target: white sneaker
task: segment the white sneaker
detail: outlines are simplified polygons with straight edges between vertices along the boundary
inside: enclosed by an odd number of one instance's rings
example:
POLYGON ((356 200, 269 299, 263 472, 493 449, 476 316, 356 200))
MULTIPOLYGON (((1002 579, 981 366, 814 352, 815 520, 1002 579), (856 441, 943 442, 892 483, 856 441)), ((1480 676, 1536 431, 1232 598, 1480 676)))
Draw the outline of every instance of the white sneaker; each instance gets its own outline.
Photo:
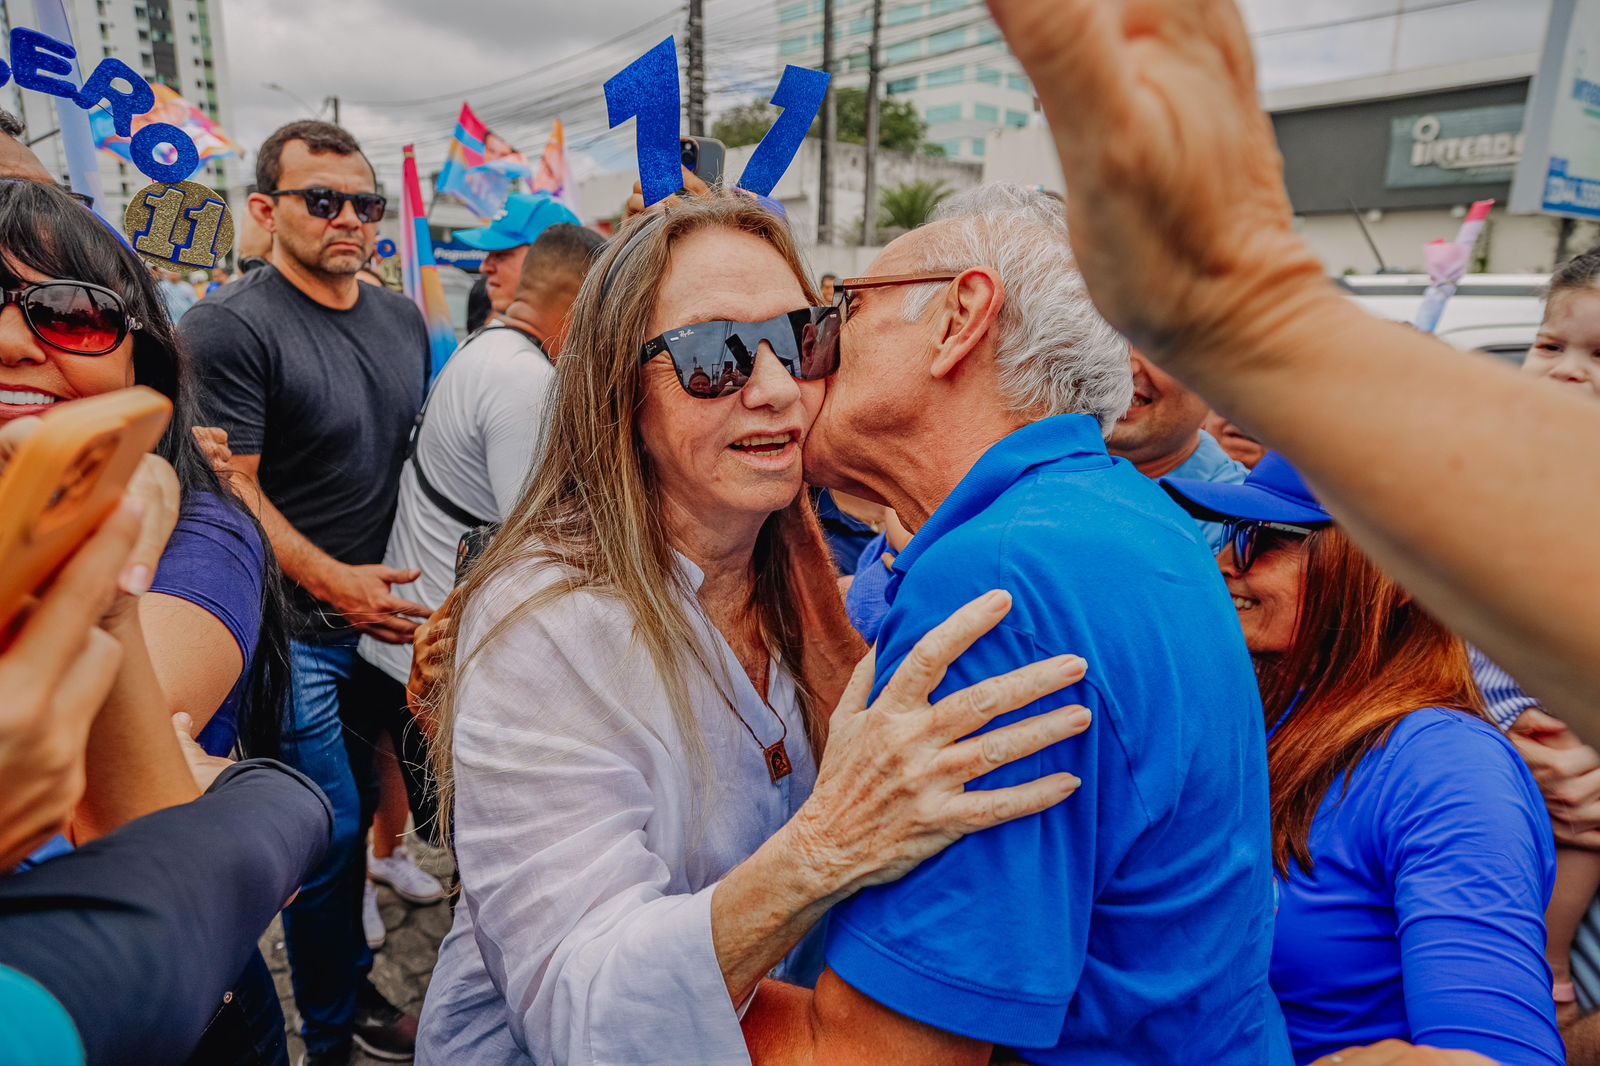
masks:
POLYGON ((436 902, 445 898, 446 890, 439 880, 416 865, 404 848, 397 848, 391 857, 383 859, 376 858, 369 853, 368 870, 370 879, 387 885, 402 899, 413 904, 427 904, 436 902))
POLYGON ((369 948, 376 950, 382 947, 386 938, 386 927, 378 906, 376 887, 372 881, 368 879, 365 883, 362 907, 362 922, 365 938, 369 948))

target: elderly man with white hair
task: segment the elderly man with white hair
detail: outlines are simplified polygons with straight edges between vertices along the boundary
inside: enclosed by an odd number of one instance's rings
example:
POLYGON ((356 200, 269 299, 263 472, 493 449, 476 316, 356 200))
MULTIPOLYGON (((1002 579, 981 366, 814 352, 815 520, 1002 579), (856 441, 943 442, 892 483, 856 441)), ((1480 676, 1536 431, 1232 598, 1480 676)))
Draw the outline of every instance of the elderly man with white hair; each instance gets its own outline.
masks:
POLYGON ((845 280, 841 363, 806 446, 807 479, 888 504, 916 535, 894 564, 875 666, 880 687, 926 630, 972 596, 996 587, 1013 593, 1012 612, 948 670, 941 693, 1056 653, 1082 654, 1089 670, 1083 682, 995 721, 1011 722, 1076 702, 1094 713, 1089 731, 972 782, 986 790, 1063 771, 1079 774, 1083 785, 1068 803, 961 840, 899 881, 865 890, 832 910, 825 973, 814 992, 766 981, 744 1021, 754 1063, 985 1063, 1017 1057, 1031 1063, 1289 1063, 1291 1054, 1268 978, 1274 906, 1263 717, 1254 672, 1213 556, 1194 524, 1130 463, 1109 456, 1104 440, 1132 400, 1128 346, 1093 310, 1072 259, 1059 203, 1015 186, 985 185, 946 203, 936 220, 887 246, 866 278, 845 280))

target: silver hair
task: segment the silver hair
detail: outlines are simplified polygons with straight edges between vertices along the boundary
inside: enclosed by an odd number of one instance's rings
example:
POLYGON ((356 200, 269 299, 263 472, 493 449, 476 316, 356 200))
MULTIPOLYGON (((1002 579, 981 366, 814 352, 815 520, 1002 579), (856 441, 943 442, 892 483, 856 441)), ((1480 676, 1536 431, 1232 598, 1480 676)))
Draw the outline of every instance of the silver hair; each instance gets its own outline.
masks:
MULTIPOLYGON (((1071 253, 1062 203, 1042 193, 1009 183, 988 183, 946 200, 914 246, 922 261, 906 270, 954 270, 983 265, 996 268, 1005 291, 998 326, 997 358, 1002 393, 1012 411, 1039 418, 1065 413, 1084 413, 1096 418, 1107 436, 1129 407, 1134 397, 1128 343, 1096 312, 1071 253)), ((909 321, 920 319, 940 290, 932 285, 908 286, 903 310, 909 321)))

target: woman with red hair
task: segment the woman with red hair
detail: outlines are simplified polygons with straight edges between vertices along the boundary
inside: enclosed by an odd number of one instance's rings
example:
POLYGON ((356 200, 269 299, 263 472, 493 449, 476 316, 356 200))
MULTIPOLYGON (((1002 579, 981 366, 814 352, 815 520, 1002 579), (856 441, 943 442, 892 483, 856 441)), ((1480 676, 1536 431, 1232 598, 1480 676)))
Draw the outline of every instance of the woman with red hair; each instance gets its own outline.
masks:
POLYGON ((1389 1039, 1480 1052, 1504 1066, 1564 1064, 1545 953, 1544 915, 1554 881, 1554 848, 1549 820, 1533 777, 1508 741, 1485 719, 1465 646, 1355 547, 1285 459, 1269 453, 1241 486, 1164 478, 1163 486, 1192 516, 1227 525, 1227 548, 1217 557, 1257 667, 1267 724, 1273 837, 1279 904, 1270 977, 1283 1008, 1296 1059, 1301 1064, 1354 1045, 1389 1039))

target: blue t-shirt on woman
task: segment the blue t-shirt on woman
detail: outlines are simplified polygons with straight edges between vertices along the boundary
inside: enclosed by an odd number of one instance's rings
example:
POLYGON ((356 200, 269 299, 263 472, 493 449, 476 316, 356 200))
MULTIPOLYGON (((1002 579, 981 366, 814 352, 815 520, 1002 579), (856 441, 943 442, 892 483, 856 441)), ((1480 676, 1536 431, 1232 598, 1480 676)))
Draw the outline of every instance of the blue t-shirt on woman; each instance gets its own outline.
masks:
MULTIPOLYGON (((181 514, 159 562, 150 591, 190 602, 211 614, 227 628, 239 646, 244 666, 233 688, 195 740, 212 756, 229 756, 237 740, 246 687, 258 641, 263 609, 266 555, 258 529, 240 506, 232 505, 212 493, 198 492, 186 496, 181 514)), ((58 835, 31 855, 17 869, 26 869, 73 850, 66 838, 58 835)))
POLYGON ((258 529, 241 507, 207 492, 191 493, 158 565, 151 591, 190 602, 211 614, 226 627, 237 643, 244 663, 238 681, 196 739, 208 755, 227 756, 238 738, 240 713, 260 631, 264 596, 265 552, 258 529))
POLYGON ((1314 871, 1308 876, 1295 864, 1282 888, 1269 977, 1283 1009, 1297 1064, 1347 1048, 1395 1038, 1435 1047, 1476 1051, 1504 1066, 1560 1066, 1566 1059, 1554 1016, 1544 917, 1554 884, 1554 844, 1546 808, 1523 760, 1491 724, 1457 711, 1425 708, 1399 721, 1386 744, 1367 754, 1348 779, 1339 774, 1319 810, 1308 838, 1314 871))

